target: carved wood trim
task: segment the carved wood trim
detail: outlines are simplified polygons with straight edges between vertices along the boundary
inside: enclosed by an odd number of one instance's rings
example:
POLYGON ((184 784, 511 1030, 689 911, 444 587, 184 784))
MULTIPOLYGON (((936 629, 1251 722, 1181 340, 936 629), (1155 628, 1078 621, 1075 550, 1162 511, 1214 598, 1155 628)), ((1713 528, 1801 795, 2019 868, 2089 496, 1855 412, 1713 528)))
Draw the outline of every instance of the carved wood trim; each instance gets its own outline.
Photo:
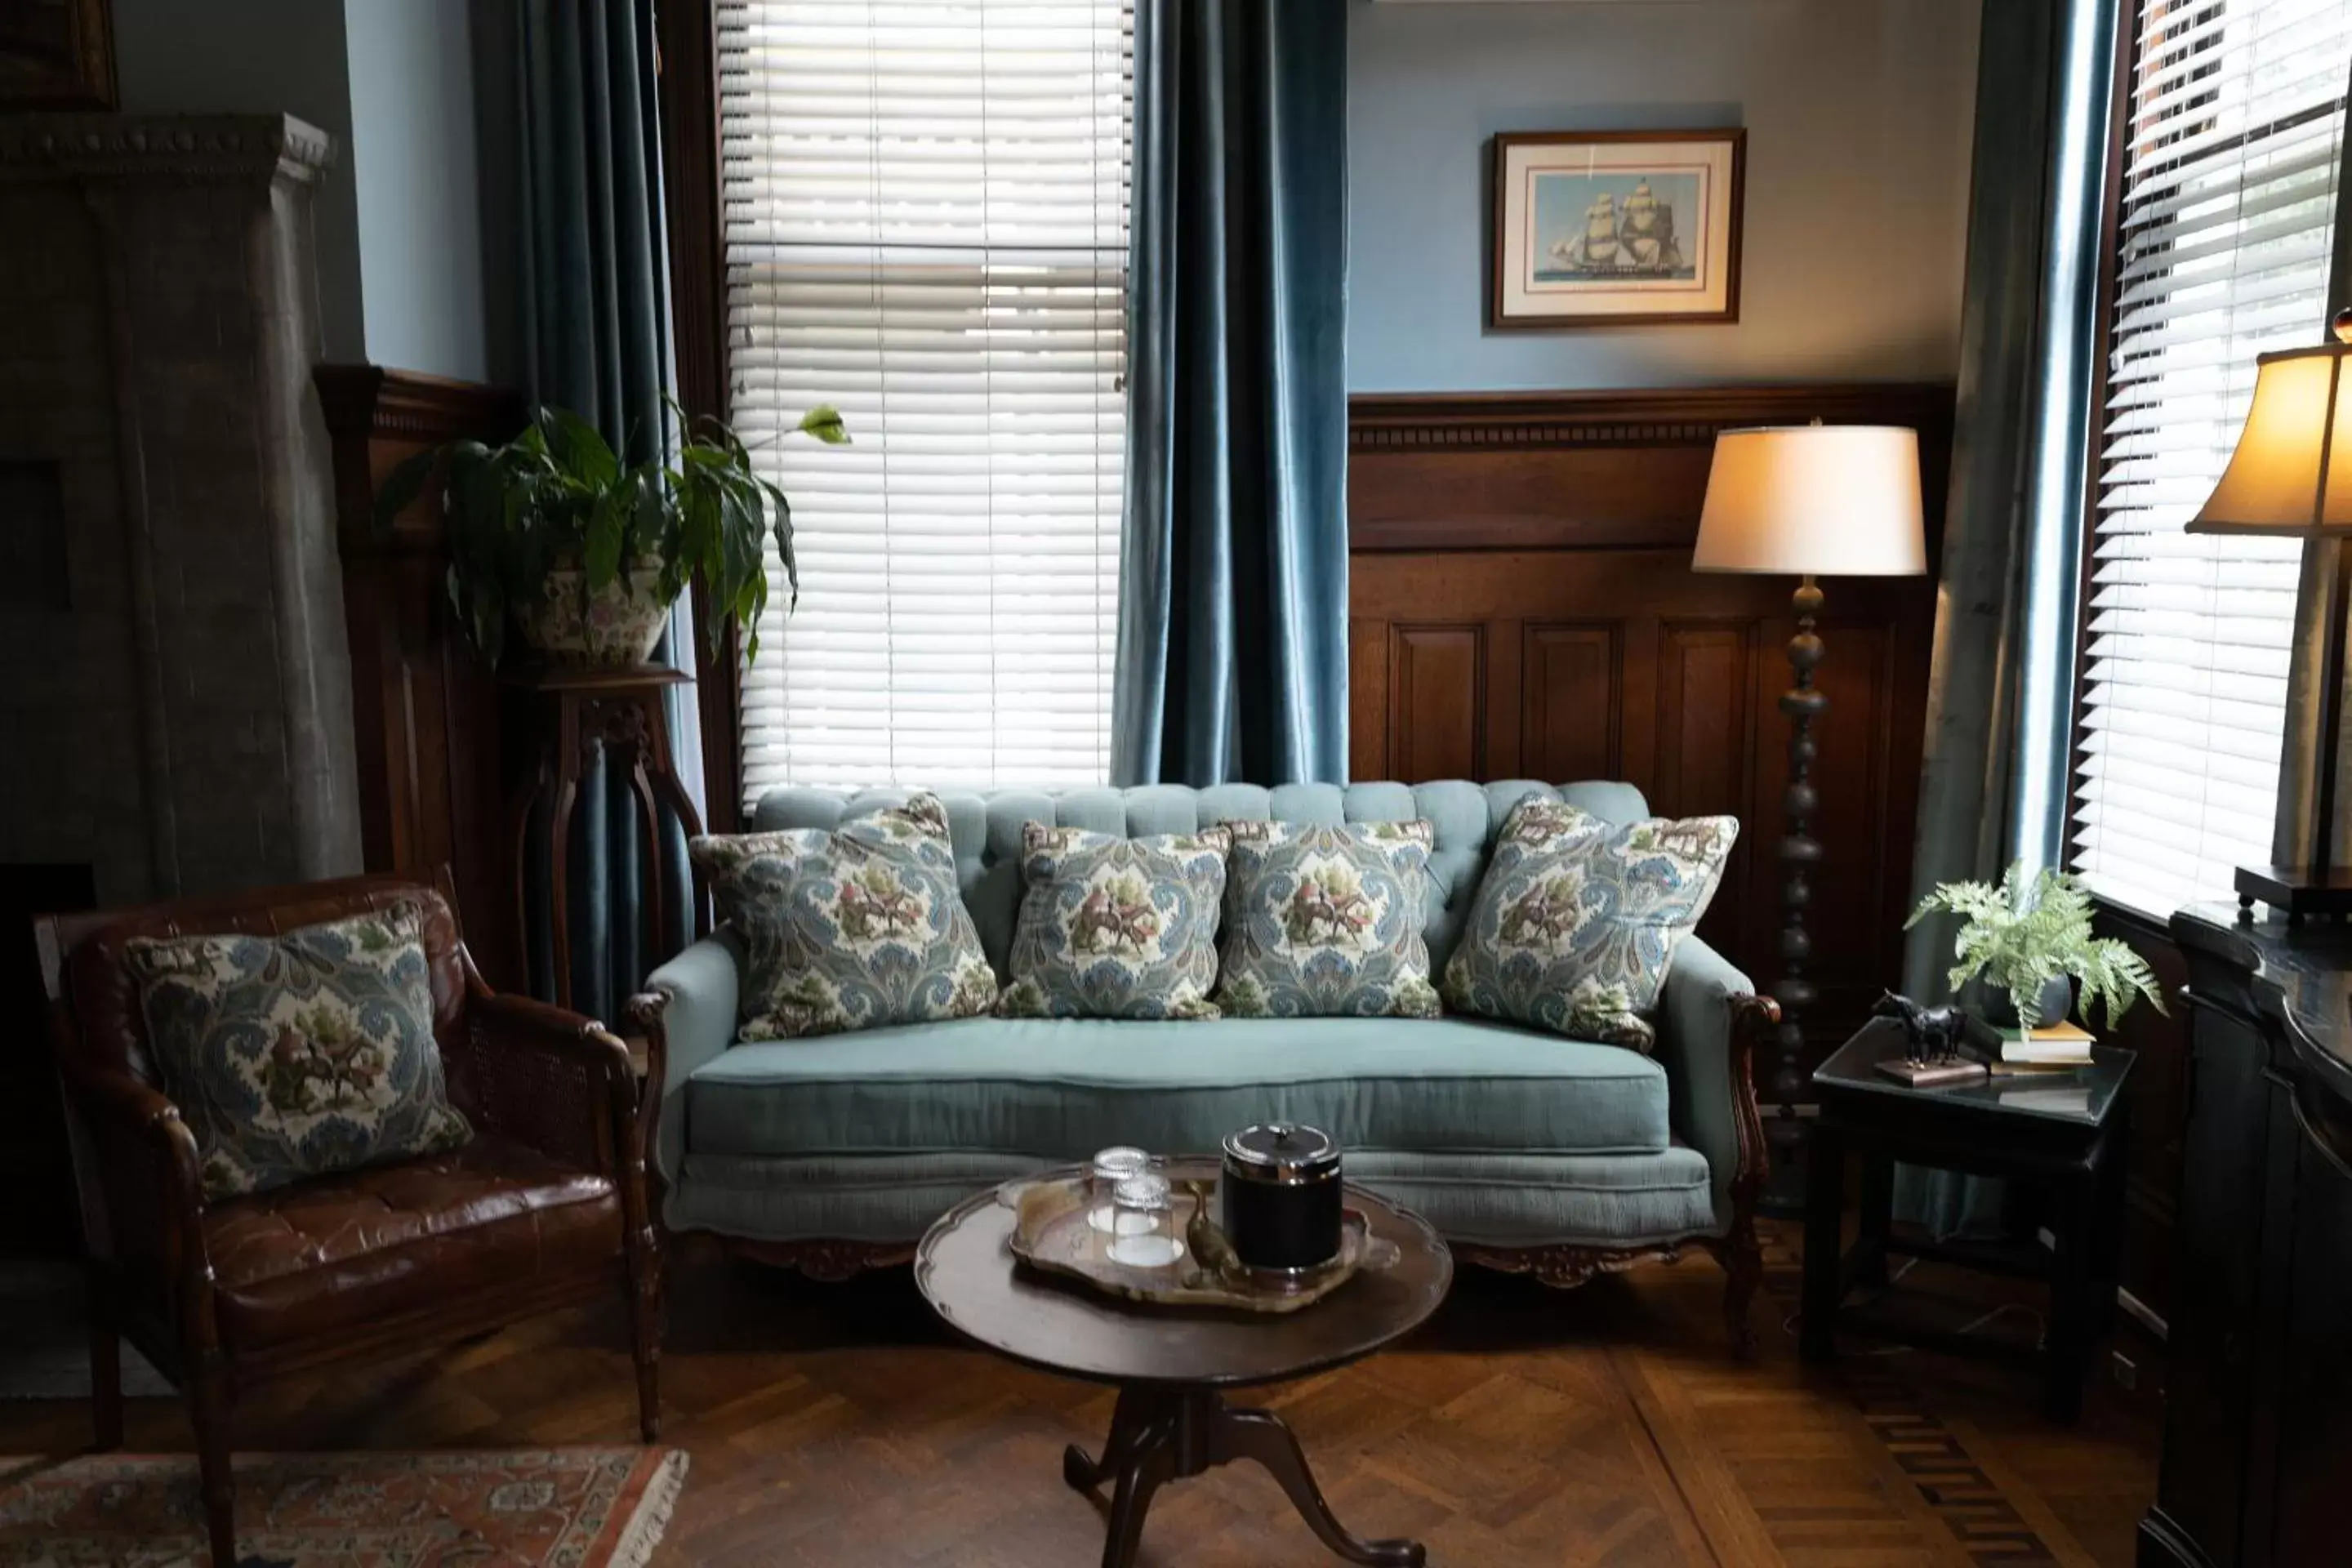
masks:
POLYGON ((520 427, 524 413, 522 396, 515 390, 370 364, 320 364, 313 373, 329 433, 436 442, 471 437, 494 439, 520 427))
POLYGON ((313 370, 313 380, 332 452, 340 553, 348 561, 358 557, 440 552, 444 532, 432 493, 422 496, 383 533, 373 527, 374 493, 381 478, 411 450, 461 439, 503 440, 520 429, 526 416, 523 398, 518 391, 368 364, 321 364, 313 370))
POLYGON ((1837 384, 1776 386, 1599 390, 1539 393, 1365 394, 1349 401, 1350 549, 1359 552, 1687 547, 1694 538, 1713 440, 1726 427, 1806 423, 1906 425, 1920 431, 1932 547, 1937 538, 1954 407, 1953 389, 1938 384, 1837 384), (1422 464, 1463 460, 1434 483, 1422 464))
POLYGON ((727 1237, 720 1240, 721 1250, 729 1256, 766 1266, 796 1270, 819 1282, 839 1283, 869 1269, 898 1267, 912 1262, 918 1249, 918 1243, 873 1242, 835 1238, 818 1238, 790 1242, 769 1242, 727 1237))
POLYGON ((1769 386, 1577 390, 1555 392, 1354 394, 1349 399, 1349 451, 1616 447, 1709 446, 1723 427, 1821 420, 1835 424, 1884 423, 1926 428, 1950 424, 1953 395, 1950 386, 1934 383, 1839 384, 1769 386))
POLYGON ((460 908, 482 968, 502 990, 525 990, 511 920, 499 918, 506 865, 499 828, 504 788, 499 697, 489 674, 472 655, 446 613, 443 580, 444 526, 430 490, 383 531, 374 522, 374 497, 382 478, 414 451, 461 438, 504 440, 523 423, 523 400, 513 391, 367 364, 317 366, 312 378, 329 439, 352 687, 354 739, 365 862, 370 869, 423 874, 446 862, 454 869, 460 908))
POLYGON ((1687 1249, 1706 1245, 1711 1238, 1690 1237, 1643 1247, 1608 1247, 1572 1244, 1519 1247, 1498 1247, 1454 1242, 1449 1244, 1457 1260, 1499 1272, 1527 1275, 1551 1288, 1568 1289, 1582 1286, 1599 1275, 1622 1272, 1649 1262, 1678 1263, 1687 1249))

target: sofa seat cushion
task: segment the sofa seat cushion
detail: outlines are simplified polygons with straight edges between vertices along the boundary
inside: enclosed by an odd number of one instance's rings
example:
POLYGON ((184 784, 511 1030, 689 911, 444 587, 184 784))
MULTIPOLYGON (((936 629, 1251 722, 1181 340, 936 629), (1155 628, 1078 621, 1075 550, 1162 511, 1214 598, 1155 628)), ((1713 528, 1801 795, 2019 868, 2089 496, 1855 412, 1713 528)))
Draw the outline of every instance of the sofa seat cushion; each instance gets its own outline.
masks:
POLYGON ((285 1342, 433 1305, 469 1291, 590 1272, 609 1263, 617 1269, 622 1242, 621 1207, 614 1184, 602 1175, 572 1170, 510 1140, 485 1134, 455 1152, 306 1181, 207 1206, 203 1219, 226 1337, 243 1351, 285 1342))
POLYGON ((1215 1150, 1225 1133, 1253 1122, 1283 1118, 1329 1130, 1346 1150, 1558 1153, 1651 1153, 1669 1146, 1667 1079, 1658 1062, 1624 1050, 1475 1019, 1318 1018, 1163 1022, 990 1018, 871 1031, 835 1039, 739 1044, 704 1065, 687 1081, 687 1154, 751 1156, 977 1152, 1073 1160, 1116 1142, 1166 1152, 1215 1150))

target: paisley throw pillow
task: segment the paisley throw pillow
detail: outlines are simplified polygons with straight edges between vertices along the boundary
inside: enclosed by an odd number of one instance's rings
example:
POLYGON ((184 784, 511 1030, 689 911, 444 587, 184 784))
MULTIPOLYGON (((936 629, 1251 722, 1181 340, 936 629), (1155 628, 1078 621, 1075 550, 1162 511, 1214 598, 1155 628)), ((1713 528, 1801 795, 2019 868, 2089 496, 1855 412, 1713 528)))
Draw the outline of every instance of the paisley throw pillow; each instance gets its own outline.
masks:
POLYGON ((1011 980, 998 1006, 1005 1016, 1148 1019, 1216 1018, 1220 1011, 1207 997, 1217 973, 1216 940, 1231 835, 1223 826, 1132 839, 1031 822, 1024 826, 1024 895, 1010 954, 1011 980))
POLYGON ((1465 931, 1444 974, 1444 998, 1455 1009, 1649 1051, 1656 1037, 1647 1016, 1654 1012, 1675 947, 1695 928, 1716 892, 1739 826, 1733 816, 1646 820, 1617 826, 1556 798, 1530 795, 1513 808, 1478 889, 1465 931))
POLYGON ((1220 979, 1214 999, 1227 1016, 1290 1017, 1331 1016, 1430 1017, 1440 1012, 1423 932, 1433 828, 1427 821, 1328 826, 1265 822, 1231 822, 1234 842, 1229 860, 1220 979))
POLYGON ((719 915, 735 930, 745 946, 748 972, 740 1006, 740 1034, 746 1039, 805 1037, 890 1025, 958 1018, 984 1013, 996 999, 996 983, 961 895, 945 810, 935 796, 919 793, 903 805, 843 822, 833 829, 803 829, 697 837, 689 846, 691 857, 706 872, 719 915))
POLYGON ((126 963, 138 982, 150 1045, 168 1093, 196 1138, 205 1194, 215 1198, 257 1192, 314 1175, 462 1146, 473 1134, 464 1117, 449 1104, 433 1024, 433 1005, 417 906, 400 906, 268 937, 237 934, 132 939, 125 946, 126 963))

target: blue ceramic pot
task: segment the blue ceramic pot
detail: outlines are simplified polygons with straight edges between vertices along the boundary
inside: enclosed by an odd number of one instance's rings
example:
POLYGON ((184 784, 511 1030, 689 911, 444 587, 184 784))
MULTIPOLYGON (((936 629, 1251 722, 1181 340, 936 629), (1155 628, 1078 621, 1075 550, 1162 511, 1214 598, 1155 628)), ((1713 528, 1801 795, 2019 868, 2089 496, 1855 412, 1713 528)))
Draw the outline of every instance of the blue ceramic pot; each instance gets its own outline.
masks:
MULTIPOLYGON (((1979 981, 1970 983, 1969 1010, 1986 1023, 2001 1029, 2019 1027, 2021 1021, 2019 1011, 2009 991, 1979 981)), ((2043 1027, 2064 1020, 2072 1011, 2074 1000, 2073 977, 2059 974, 2046 983, 2033 1003, 2034 1026, 2043 1027)))

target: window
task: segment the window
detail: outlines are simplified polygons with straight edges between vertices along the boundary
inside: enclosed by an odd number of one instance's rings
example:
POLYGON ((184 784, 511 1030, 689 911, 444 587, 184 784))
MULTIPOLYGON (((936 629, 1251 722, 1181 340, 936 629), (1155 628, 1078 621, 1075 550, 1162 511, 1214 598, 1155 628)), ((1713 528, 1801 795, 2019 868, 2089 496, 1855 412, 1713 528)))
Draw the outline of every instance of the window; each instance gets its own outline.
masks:
POLYGON ((2292 542, 2183 532, 2226 464, 2252 395, 2257 353, 2322 341, 2352 34, 2348 0, 2144 0, 2135 47, 2087 623, 2072 865, 2102 897, 2160 916, 2192 900, 2229 896, 2235 865, 2269 862, 2300 547, 2292 542))
POLYGON ((780 561, 770 552, 772 602, 741 689, 742 779, 747 800, 777 784, 1097 784, 1107 778, 1125 441, 1123 390, 1132 37, 1128 0, 720 0, 717 18, 729 361, 733 420, 761 468, 793 500, 802 592, 792 616, 780 561), (812 404, 839 406, 855 444, 825 447, 787 434, 812 404))

